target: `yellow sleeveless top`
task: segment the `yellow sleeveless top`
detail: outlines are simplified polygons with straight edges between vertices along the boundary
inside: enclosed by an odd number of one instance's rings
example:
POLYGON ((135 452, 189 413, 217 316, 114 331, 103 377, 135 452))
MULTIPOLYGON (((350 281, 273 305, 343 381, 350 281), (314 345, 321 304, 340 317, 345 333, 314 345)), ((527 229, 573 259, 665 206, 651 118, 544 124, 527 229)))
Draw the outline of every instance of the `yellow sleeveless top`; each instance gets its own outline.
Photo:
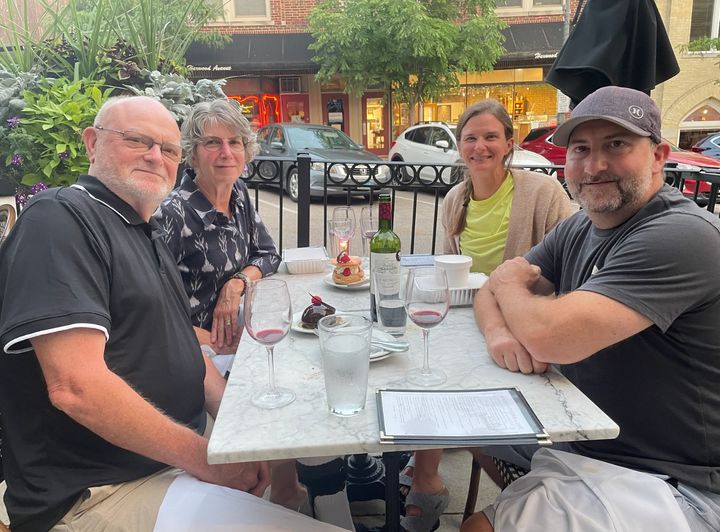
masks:
POLYGON ((473 261, 471 271, 489 274, 502 262, 507 238, 514 185, 512 175, 508 172, 506 178, 498 189, 491 197, 481 200, 470 199, 466 214, 466 225, 459 237, 459 246, 462 254, 472 257, 473 261))

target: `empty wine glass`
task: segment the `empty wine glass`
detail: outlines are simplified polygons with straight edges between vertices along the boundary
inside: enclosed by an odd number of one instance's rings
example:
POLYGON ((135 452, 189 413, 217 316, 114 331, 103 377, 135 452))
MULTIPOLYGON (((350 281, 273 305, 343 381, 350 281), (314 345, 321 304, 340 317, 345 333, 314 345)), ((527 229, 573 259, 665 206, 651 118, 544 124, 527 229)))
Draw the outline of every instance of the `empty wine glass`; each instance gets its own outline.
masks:
POLYGON ((271 409, 281 407, 290 403, 295 399, 295 395, 291 390, 275 386, 274 365, 274 346, 278 343, 288 334, 292 321, 292 312, 290 296, 285 281, 276 279, 263 279, 249 283, 244 298, 244 315, 245 329, 252 338, 266 347, 268 359, 269 375, 269 387, 258 392, 252 396, 251 401, 255 406, 265 409, 271 409))
POLYGON ((351 206, 338 206, 333 209, 332 220, 334 225, 335 235, 338 240, 340 251, 346 250, 349 254, 350 242, 355 233, 356 223, 355 213, 351 206))
POLYGON ((372 207, 363 207, 361 210, 360 222, 363 247, 363 256, 369 256, 369 243, 371 239, 378 230, 378 224, 377 209, 372 207))
POLYGON ((450 298, 447 280, 444 270, 433 267, 411 269, 407 278, 404 302, 407 315, 412 321, 422 329, 424 348, 424 358, 422 367, 411 370, 407 375, 407 380, 414 384, 422 386, 432 386, 441 384, 446 381, 446 374, 441 370, 431 370, 429 363, 429 329, 439 324, 445 317, 448 311, 450 298))

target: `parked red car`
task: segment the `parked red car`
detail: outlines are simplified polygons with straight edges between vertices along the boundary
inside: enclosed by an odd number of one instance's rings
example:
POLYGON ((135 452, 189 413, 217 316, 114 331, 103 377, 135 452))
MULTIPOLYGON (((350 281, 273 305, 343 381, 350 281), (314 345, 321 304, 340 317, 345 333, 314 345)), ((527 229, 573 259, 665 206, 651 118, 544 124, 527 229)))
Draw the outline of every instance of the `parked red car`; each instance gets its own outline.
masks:
MULTIPOLYGON (((720 173, 720 160, 690 151, 681 149, 666 140, 671 147, 671 151, 666 166, 666 179, 673 180, 680 177, 669 169, 674 168, 680 171, 704 170, 711 172, 720 173)), ((552 143, 552 136, 557 126, 545 126, 531 130, 520 145, 524 148, 542 155, 548 159, 554 164, 565 165, 566 148, 552 143)), ((707 202, 706 195, 710 192, 711 186, 708 182, 701 182, 699 188, 698 203, 707 202)), ((682 192, 687 196, 695 197, 695 180, 687 179, 682 192)), ((559 171, 559 177, 564 177, 559 171)))

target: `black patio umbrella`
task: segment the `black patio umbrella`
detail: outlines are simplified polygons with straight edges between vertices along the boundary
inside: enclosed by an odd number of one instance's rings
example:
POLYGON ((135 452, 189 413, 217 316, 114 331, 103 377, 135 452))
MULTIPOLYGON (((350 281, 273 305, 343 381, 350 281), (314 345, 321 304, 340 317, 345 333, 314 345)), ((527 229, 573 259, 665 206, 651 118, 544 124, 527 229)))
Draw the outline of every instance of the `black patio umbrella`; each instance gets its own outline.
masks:
POLYGON ((600 87, 612 85, 632 88, 649 93, 658 84, 676 75, 680 70, 654 0, 589 0, 573 31, 564 44, 545 80, 567 95, 576 104, 600 87))

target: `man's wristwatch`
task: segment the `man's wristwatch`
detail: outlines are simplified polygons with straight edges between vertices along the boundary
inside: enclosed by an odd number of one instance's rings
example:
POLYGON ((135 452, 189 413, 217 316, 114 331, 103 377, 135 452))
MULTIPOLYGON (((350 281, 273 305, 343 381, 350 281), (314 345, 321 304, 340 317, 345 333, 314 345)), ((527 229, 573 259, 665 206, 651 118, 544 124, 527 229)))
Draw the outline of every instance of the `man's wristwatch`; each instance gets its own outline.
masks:
POLYGON ((245 274, 241 272, 238 272, 234 274, 233 273, 232 278, 241 280, 244 284, 241 296, 246 292, 248 284, 250 283, 250 279, 245 274))

